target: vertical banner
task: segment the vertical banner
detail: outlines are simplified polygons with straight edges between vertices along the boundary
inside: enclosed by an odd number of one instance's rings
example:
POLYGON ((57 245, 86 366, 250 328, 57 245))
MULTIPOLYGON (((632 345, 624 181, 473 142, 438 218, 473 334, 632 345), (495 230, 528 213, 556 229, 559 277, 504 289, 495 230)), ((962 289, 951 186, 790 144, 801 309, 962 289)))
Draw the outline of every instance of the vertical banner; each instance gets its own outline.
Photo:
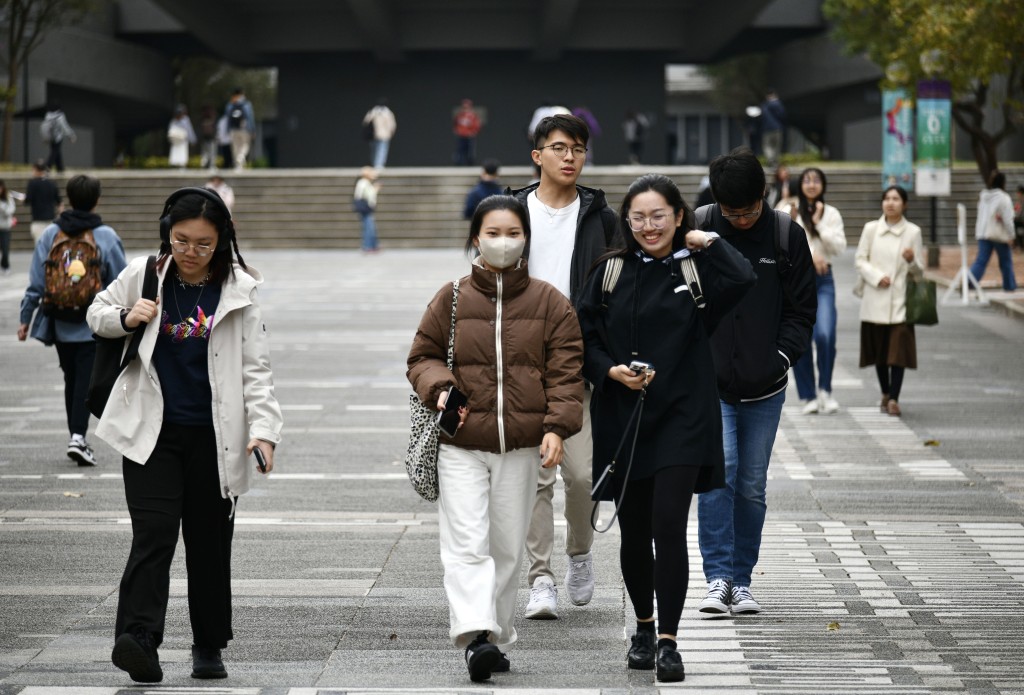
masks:
POLYGON ((916 194, 920 196, 950 196, 951 158, 951 91, 949 82, 942 80, 925 80, 918 83, 917 114, 917 151, 916 194))
POLYGON ((914 174, 913 159, 913 113, 911 101, 904 90, 885 90, 882 95, 883 122, 882 133, 882 151, 883 155, 882 182, 882 190, 892 185, 898 185, 906 189, 911 188, 914 174))

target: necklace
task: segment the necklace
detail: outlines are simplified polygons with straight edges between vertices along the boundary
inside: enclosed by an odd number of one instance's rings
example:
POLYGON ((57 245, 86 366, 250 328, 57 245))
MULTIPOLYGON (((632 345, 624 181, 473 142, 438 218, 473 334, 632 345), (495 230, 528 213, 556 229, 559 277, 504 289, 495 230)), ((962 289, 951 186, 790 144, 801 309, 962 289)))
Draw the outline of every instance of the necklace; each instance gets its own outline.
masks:
POLYGON ((551 208, 546 204, 535 194, 537 202, 540 203, 544 211, 547 215, 550 221, 554 221, 555 217, 567 214, 572 206, 572 202, 567 206, 563 208, 551 208))
POLYGON ((195 304, 188 314, 182 314, 176 294, 176 288, 172 283, 172 293, 174 298, 175 306, 179 315, 179 322, 192 321, 191 316, 198 306, 206 286, 208 276, 200 283, 195 284, 185 283, 178 275, 178 280, 182 285, 184 290, 185 286, 194 288, 199 287, 200 291, 195 304))
POLYGON ((177 282, 183 289, 188 288, 204 287, 208 281, 210 276, 208 271, 203 278, 199 282, 193 283, 187 281, 182 278, 179 273, 175 269, 175 275, 177 282))

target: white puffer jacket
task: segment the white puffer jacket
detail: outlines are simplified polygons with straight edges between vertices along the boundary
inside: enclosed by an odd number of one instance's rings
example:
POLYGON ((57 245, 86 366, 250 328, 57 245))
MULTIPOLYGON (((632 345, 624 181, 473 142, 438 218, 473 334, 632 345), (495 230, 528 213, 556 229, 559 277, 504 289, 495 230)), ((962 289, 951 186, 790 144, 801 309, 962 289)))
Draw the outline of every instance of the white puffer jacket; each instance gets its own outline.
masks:
MULTIPOLYGON (((274 392, 267 333, 256 297, 262 275, 252 268, 244 270, 236 264, 224 284, 210 337, 208 367, 212 393, 213 421, 218 449, 218 464, 222 497, 231 499, 248 491, 254 464, 247 459, 246 446, 252 437, 278 444, 283 423, 281 411, 274 392)), ((116 381, 96 431, 97 435, 130 460, 144 464, 153 452, 161 428, 164 406, 161 386, 152 359, 157 337, 156 321, 147 325, 140 344, 138 358, 129 365, 116 381)), ((127 336, 120 319, 120 312, 133 306, 141 295, 147 258, 141 257, 132 260, 118 278, 96 297, 87 314, 88 325, 97 335, 110 338, 127 336)), ((158 274, 160 295, 169 263, 158 274)))

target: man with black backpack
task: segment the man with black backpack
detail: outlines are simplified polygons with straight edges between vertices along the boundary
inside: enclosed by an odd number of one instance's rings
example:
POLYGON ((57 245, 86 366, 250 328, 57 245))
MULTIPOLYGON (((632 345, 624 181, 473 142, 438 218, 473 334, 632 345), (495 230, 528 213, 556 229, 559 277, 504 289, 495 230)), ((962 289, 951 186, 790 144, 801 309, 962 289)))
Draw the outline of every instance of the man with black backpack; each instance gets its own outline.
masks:
POLYGON ((245 97, 244 92, 241 88, 235 88, 223 114, 227 120, 227 127, 231 142, 231 152, 235 170, 240 171, 244 169, 251 146, 253 133, 255 129, 255 117, 251 102, 245 97))
POLYGON ((94 337, 85 320, 87 310, 94 296, 116 278, 127 264, 121 238, 93 212, 101 194, 100 180, 79 174, 68 181, 66 190, 72 209, 66 210, 43 232, 36 245, 29 271, 29 284, 21 303, 18 341, 25 341, 31 331, 32 337, 56 348, 64 378, 65 407, 70 436, 66 455, 81 466, 96 466, 96 458, 85 438, 90 415, 86 399, 95 353, 94 337))
POLYGON ((703 617, 754 614, 762 610, 750 592, 751 576, 758 557, 766 511, 767 469, 785 398, 789 369, 809 347, 816 311, 815 274, 805 233, 788 214, 774 212, 764 199, 766 183, 763 167, 749 148, 740 148, 714 159, 709 166, 710 187, 716 203, 696 210, 697 227, 717 232, 724 241, 734 246, 752 265, 758 277, 756 285, 731 312, 723 316, 711 338, 722 410, 726 487, 698 495, 699 544, 709 591, 698 608, 703 617))

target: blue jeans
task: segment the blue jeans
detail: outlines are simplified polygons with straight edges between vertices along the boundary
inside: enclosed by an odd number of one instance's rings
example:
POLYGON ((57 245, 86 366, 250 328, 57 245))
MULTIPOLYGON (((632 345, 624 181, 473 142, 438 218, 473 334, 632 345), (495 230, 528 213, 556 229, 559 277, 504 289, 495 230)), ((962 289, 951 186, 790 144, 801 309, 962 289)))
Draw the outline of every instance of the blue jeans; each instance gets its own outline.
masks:
POLYGON ((705 576, 708 582, 722 578, 738 586, 750 586, 753 567, 757 564, 766 509, 767 469, 785 398, 785 390, 767 399, 735 405, 721 402, 722 413, 726 487, 698 495, 698 538, 705 576))
POLYGON ((378 242, 376 230, 375 216, 373 212, 361 215, 362 227, 362 245, 361 247, 363 251, 377 250, 378 246, 378 242))
MULTIPOLYGON (((818 380, 818 389, 831 392, 832 377, 836 356, 837 317, 835 302, 835 285, 831 267, 825 275, 815 275, 817 294, 817 311, 813 334, 813 341, 817 350, 818 380)), ((815 398, 814 369, 812 350, 808 349, 793 366, 793 370, 800 400, 808 400, 815 398)))
POLYGON ((978 254, 970 269, 971 273, 979 282, 986 269, 993 249, 997 255, 1002 279, 1002 283, 1004 291, 1015 291, 1017 286, 1015 278, 1011 249, 1008 243, 995 242, 985 239, 978 239, 978 254))
POLYGON ((374 139, 371 144, 371 152, 372 166, 377 169, 381 169, 385 167, 389 149, 389 140, 384 140, 374 139))

